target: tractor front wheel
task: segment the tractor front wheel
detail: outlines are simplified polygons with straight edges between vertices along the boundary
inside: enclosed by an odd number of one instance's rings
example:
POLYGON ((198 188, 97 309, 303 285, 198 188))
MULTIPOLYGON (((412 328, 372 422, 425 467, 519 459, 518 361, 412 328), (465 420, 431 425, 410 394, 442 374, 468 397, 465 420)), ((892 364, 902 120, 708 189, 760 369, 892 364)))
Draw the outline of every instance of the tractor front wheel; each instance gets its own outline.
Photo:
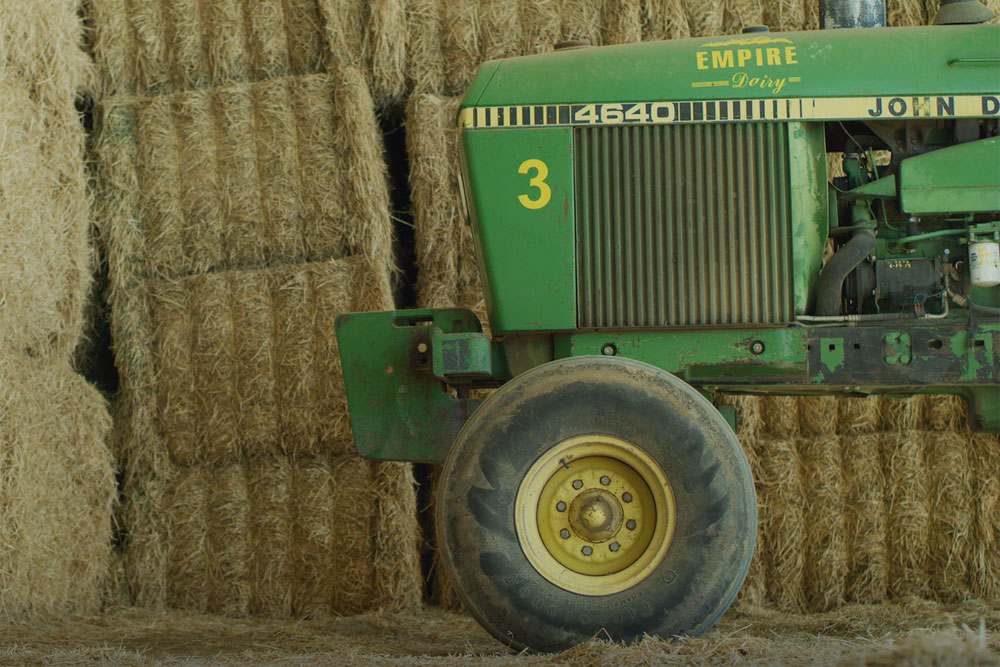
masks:
POLYGON ((436 499, 438 537, 444 568, 466 607, 488 631, 511 647, 550 651, 561 650, 597 635, 628 641, 649 634, 665 637, 700 634, 712 626, 733 600, 745 576, 753 550, 756 527, 756 505, 750 469, 732 430, 714 407, 690 386, 654 366, 621 358, 583 357, 555 361, 532 369, 503 386, 478 408, 459 434, 444 465, 436 499))

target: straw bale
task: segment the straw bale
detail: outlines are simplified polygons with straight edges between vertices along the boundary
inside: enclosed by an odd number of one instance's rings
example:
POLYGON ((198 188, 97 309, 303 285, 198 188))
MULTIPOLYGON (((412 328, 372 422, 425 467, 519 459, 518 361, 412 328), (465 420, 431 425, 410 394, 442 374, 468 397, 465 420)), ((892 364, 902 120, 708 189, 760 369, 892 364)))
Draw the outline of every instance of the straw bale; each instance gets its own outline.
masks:
POLYGON ((442 4, 448 9, 442 13, 441 24, 441 32, 444 80, 444 90, 451 94, 462 94, 471 81, 480 63, 480 33, 478 0, 448 0, 442 4))
POLYGON ((283 76, 325 72, 327 56, 320 16, 316 0, 256 0, 250 3, 239 0, 215 0, 205 3, 194 0, 154 0, 147 2, 131 2, 127 0, 85 0, 85 16, 92 29, 92 52, 99 72, 101 95, 126 94, 154 95, 283 76))
POLYGON ((367 53, 366 66, 370 73, 369 77, 373 99, 381 106, 400 102, 405 94, 406 39, 407 36, 406 15, 406 0, 378 0, 369 4, 370 14, 366 38, 367 53))
POLYGON ((561 7, 561 37, 565 40, 587 40, 594 45, 601 45, 601 12, 604 0, 562 0, 561 7))
POLYGON ((916 596, 925 598, 931 593, 927 575, 930 530, 928 481, 926 459, 927 442, 924 434, 919 431, 884 432, 882 439, 883 460, 886 467, 887 539, 887 550, 889 573, 889 593, 894 597, 916 596))
POLYGON ((111 427, 107 406, 100 393, 72 371, 63 359, 32 359, 5 352, 0 355, 0 547, 0 623, 23 622, 67 614, 87 614, 97 612, 111 572, 112 509, 116 495, 114 468, 105 440, 111 427))
POLYGON ((764 24, 763 13, 763 3, 758 0, 726 0, 724 4, 723 34, 739 34, 744 27, 751 25, 760 25, 764 24))
MULTIPOLYGON (((643 40, 659 40, 691 37, 691 29, 684 5, 681 0, 644 0, 644 15, 643 40)), ((739 31, 738 26, 735 31, 739 31)))
POLYGON ((841 443, 837 435, 817 435, 800 441, 800 448, 803 461, 803 483, 805 494, 805 595, 809 611, 826 611, 840 607, 844 604, 848 557, 845 521, 841 443))
MULTIPOLYGON (((924 0, 886 0, 886 15, 887 25, 895 27, 928 25, 928 17, 924 0)), ((929 14, 931 20, 936 13, 936 9, 929 14)))
MULTIPOLYGON (((730 395, 723 398, 723 402, 734 406, 736 413, 736 434, 748 462, 757 487, 757 498, 760 505, 763 501, 761 459, 760 427, 761 423, 758 397, 745 395, 730 395)), ((766 515, 766 509, 762 507, 756 539, 755 550, 743 585, 737 598, 739 602, 752 606, 761 606, 766 603, 767 591, 765 556, 767 550, 766 541, 768 536, 762 528, 762 523, 766 515)))
POLYGON ((167 462, 145 480, 133 475, 125 509, 127 524, 146 528, 152 539, 126 543, 125 562, 139 606, 170 607, 232 616, 315 617, 354 613, 375 609, 414 609, 420 601, 421 587, 415 540, 405 538, 417 534, 410 466, 403 464, 374 464, 350 453, 314 457, 262 456, 246 462, 221 465, 176 466, 167 462), (138 510, 142 517, 129 516, 138 510))
POLYGON ((972 593, 980 599, 1000 600, 1000 444, 1000 437, 996 434, 977 433, 969 435, 968 446, 969 466, 976 473, 971 484, 972 523, 971 528, 971 548, 969 552, 972 593))
MULTIPOLYGON (((725 9, 725 3, 717 0, 681 0, 687 15, 689 28, 692 37, 702 37, 713 36, 722 34, 725 9)), ((785 0, 777 0, 778 3, 785 0)))
POLYGON ((443 6, 441 0, 408 0, 406 8, 407 24, 407 62, 406 81, 412 95, 425 94, 440 94, 444 89, 444 52, 441 38, 443 6))
POLYGON ((928 395, 923 397, 925 421, 928 429, 935 431, 965 431, 967 423, 967 406, 964 398, 954 395, 928 395))
POLYGON ((74 105, 77 92, 89 86, 91 71, 81 47, 82 28, 73 2, 52 9, 47 2, 31 0, 0 17, 0 112, 0 159, 4 165, 0 177, 0 309, 0 348, 38 355, 52 354, 68 360, 84 327, 83 314, 90 283, 91 257, 88 242, 90 215, 84 163, 84 132, 74 105))
MULTIPOLYGON (((562 33, 563 10, 568 3, 564 0, 522 0, 520 7, 520 14, 519 25, 514 29, 520 31, 520 45, 521 53, 528 54, 541 53, 551 50, 556 43, 565 39, 577 39, 569 37, 564 37, 562 33)), ((489 35, 484 34, 484 41, 490 39, 489 35)))
POLYGON ((365 258, 358 256, 342 260, 255 270, 222 272, 144 284, 132 306, 146 312, 114 311, 113 318, 117 339, 126 341, 120 352, 149 356, 148 360, 124 359, 120 366, 127 419, 136 435, 121 444, 130 467, 147 468, 166 452, 176 465, 222 464, 277 451, 292 455, 313 455, 323 451, 340 451, 350 430, 332 321, 341 312, 387 309, 393 307, 387 271, 372 267, 365 258), (151 340, 127 340, 147 334, 151 340))
POLYGON ((807 536, 804 489, 801 468, 800 442, 793 438, 772 439, 765 437, 760 440, 759 456, 761 469, 758 484, 760 512, 760 533, 766 535, 764 559, 768 600, 779 609, 789 611, 803 611, 807 605, 804 586, 806 542, 807 536))
POLYGON ((805 25, 805 0, 774 0, 763 4, 763 22, 773 31, 791 31, 802 30, 805 25))
POLYGON ((927 474, 930 493, 929 511, 930 523, 929 555, 927 576, 935 599, 943 601, 959 601, 970 594, 970 556, 974 516, 973 499, 973 471, 970 466, 969 439, 963 434, 952 432, 926 432, 922 435, 927 439, 927 474))
POLYGON ((768 435, 785 438, 792 437, 799 435, 799 399, 792 396, 765 396, 760 399, 760 410, 762 421, 762 432, 768 435))
POLYGON ((829 436, 837 433, 839 405, 839 399, 833 396, 819 396, 815 397, 800 397, 797 401, 798 405, 799 427, 802 434, 806 436, 829 436))
POLYGON ((880 406, 878 397, 871 397, 857 398, 851 397, 838 400, 838 425, 837 432, 844 435, 859 435, 875 433, 879 431, 879 412, 880 406))
POLYGON ((924 416, 924 397, 917 395, 904 398, 895 398, 879 397, 879 408, 881 429, 887 432, 893 432, 922 429, 925 425, 924 416))
POLYGON ((118 289, 139 278, 169 278, 208 271, 325 259, 363 252, 377 262, 388 262, 391 251, 391 223, 380 133, 365 84, 358 70, 346 69, 335 74, 285 78, 152 98, 118 97, 103 102, 96 151, 101 207, 99 222, 108 254, 112 301, 118 289))
POLYGON ((601 15, 602 39, 602 44, 620 44, 638 42, 642 40, 642 8, 640 0, 621 0, 617 2, 604 2, 601 15))
POLYGON ((452 130, 460 99, 418 94, 411 98, 407 111, 407 150, 410 168, 410 181, 415 229, 415 258, 418 271, 417 282, 418 302, 424 307, 460 306, 471 308, 484 318, 483 298, 471 229, 463 221, 458 194, 458 171, 457 134, 452 130))
POLYGON ((886 497, 886 481, 881 462, 880 438, 878 434, 841 435, 842 444, 844 516, 847 562, 845 597, 852 602, 875 603, 884 601, 887 596, 888 556, 887 552, 886 497))
POLYGON ((353 0, 312 0, 318 2, 320 22, 324 29, 325 40, 333 61, 363 68, 365 62, 366 49, 364 42, 369 19, 370 3, 353 0))
MULTIPOLYGON (((530 23, 521 21, 519 2, 508 0, 479 0, 478 11, 481 39, 480 56, 483 61, 519 55, 523 51, 527 52, 521 42, 521 26, 528 27, 530 23)), ((534 2, 523 5, 524 9, 534 2)))

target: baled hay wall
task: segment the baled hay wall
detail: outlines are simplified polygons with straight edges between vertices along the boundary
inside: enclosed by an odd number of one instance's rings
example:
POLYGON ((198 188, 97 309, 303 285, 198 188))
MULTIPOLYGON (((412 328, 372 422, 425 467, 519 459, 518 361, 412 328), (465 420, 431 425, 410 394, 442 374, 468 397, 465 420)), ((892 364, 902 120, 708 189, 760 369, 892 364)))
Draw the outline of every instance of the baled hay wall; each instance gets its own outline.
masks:
POLYGON ((110 98, 101 105, 99 133, 95 148, 100 194, 99 222, 108 256, 112 302, 119 290, 140 278, 161 279, 221 270, 319 260, 360 253, 383 265, 391 260, 391 225, 381 139, 365 84, 358 70, 347 68, 331 74, 284 78, 167 96, 110 98))
POLYGON ((312 74, 325 71, 328 57, 317 0, 215 0, 208 2, 193 0, 150 0, 139 2, 124 0, 85 0, 85 10, 91 29, 91 49, 100 74, 101 95, 130 94, 148 95, 172 93, 233 83, 254 81, 290 75, 312 74))
POLYGON ((0 622, 29 622, 50 616, 97 612, 107 581, 111 559, 112 507, 116 494, 113 462, 105 442, 111 424, 106 405, 99 393, 73 372, 63 359, 31 359, 6 352, 0 355, 0 622))
POLYGON ((72 1, 53 7, 51 3, 32 0, 0 15, 0 157, 0 317, 0 349, 69 358, 83 327, 83 309, 90 277, 88 238, 89 212, 83 154, 84 132, 74 106, 77 91, 87 88, 91 71, 80 45, 82 29, 72 1))
POLYGON ((162 458, 181 466, 230 464, 257 456, 281 453, 292 457, 348 453, 350 434, 333 321, 342 312, 390 309, 393 304, 386 267, 374 267, 363 255, 345 259, 256 270, 221 272, 142 284, 130 291, 130 298, 114 305, 112 325, 119 351, 118 363, 123 385, 119 400, 118 448, 130 475, 156 468, 162 458))
POLYGON ((348 453, 294 458, 279 454, 221 466, 184 467, 168 464, 126 489, 125 526, 128 536, 125 548, 125 564, 131 591, 140 606, 162 606, 234 616, 311 617, 356 613, 374 609, 416 609, 421 603, 422 582, 417 555, 416 507, 412 476, 409 465, 370 462, 348 453))

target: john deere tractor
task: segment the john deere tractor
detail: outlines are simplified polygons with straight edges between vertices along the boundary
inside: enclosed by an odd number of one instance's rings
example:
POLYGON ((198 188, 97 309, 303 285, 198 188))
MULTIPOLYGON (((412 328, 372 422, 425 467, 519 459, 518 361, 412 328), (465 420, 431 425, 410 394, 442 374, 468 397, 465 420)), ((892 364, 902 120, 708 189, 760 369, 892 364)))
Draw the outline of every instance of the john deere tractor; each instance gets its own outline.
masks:
POLYGON ((468 610, 498 639, 514 647, 556 651, 598 634, 615 639, 699 634, 711 627, 736 597, 756 542, 756 502, 750 468, 734 433, 733 412, 712 404, 721 394, 864 395, 956 394, 965 398, 973 429, 1000 430, 1000 25, 977 25, 993 13, 973 0, 946 3, 932 27, 884 29, 884 9, 868 0, 828 0, 820 10, 825 31, 782 33, 750 28, 741 35, 592 48, 573 43, 546 54, 487 62, 478 71, 458 114, 463 192, 488 306, 490 335, 469 309, 449 308, 341 315, 335 322, 356 447, 364 457, 443 463, 436 499, 438 541, 445 570, 468 610))

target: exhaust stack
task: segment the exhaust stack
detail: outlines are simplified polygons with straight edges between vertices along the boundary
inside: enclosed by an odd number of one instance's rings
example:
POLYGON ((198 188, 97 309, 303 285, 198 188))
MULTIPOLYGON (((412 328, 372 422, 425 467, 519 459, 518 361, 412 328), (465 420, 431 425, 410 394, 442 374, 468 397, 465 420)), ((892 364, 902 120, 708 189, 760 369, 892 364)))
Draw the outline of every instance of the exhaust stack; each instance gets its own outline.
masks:
POLYGON ((821 29, 854 28, 886 27, 885 8, 885 0, 819 0, 819 8, 821 29))

